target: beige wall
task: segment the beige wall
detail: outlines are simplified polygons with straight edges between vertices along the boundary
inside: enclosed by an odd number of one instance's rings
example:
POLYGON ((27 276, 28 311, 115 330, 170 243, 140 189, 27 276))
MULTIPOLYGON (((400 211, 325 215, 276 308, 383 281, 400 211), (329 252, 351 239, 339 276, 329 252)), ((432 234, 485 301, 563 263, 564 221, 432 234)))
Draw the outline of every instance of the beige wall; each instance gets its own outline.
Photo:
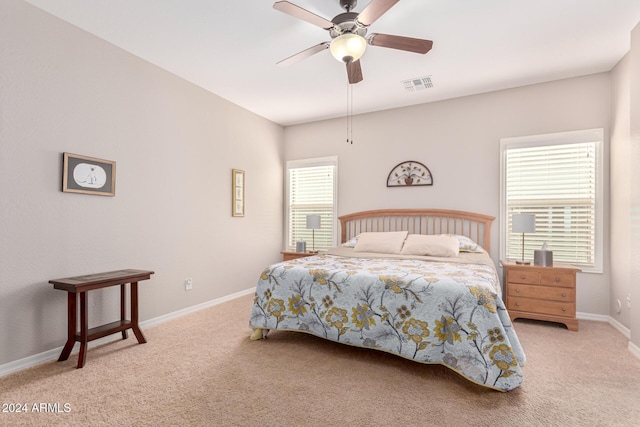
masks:
POLYGON ((631 163, 629 159, 631 155, 630 126, 630 54, 627 54, 616 66, 612 71, 612 114, 611 137, 611 164, 616 166, 611 168, 610 195, 611 203, 610 207, 611 223, 611 290, 610 313, 612 317, 626 327, 630 327, 630 317, 631 311, 627 306, 627 296, 631 290, 630 271, 631 249, 631 207, 630 203, 631 191, 631 163))
POLYGON ((637 278, 640 278, 640 170, 638 166, 640 162, 640 23, 632 32, 631 36, 630 69, 631 79, 630 86, 631 97, 630 132, 631 138, 629 162, 630 172, 630 206, 631 224, 629 232, 631 236, 630 280, 631 312, 630 326, 631 334, 631 341, 636 355, 640 358, 640 282, 637 278))
MULTIPOLYGON (((403 108, 355 116, 353 120, 354 145, 346 143, 346 120, 339 119, 299 125, 285 128, 285 160, 334 155, 339 156, 339 214, 375 208, 406 207, 433 207, 474 211, 499 217, 500 138, 522 136, 604 127, 605 188, 608 188, 608 173, 610 106, 610 73, 593 75, 403 108), (417 160, 428 166, 434 177, 434 185, 430 187, 402 188, 386 188, 386 177, 394 165, 406 160, 417 160)), ((603 274, 578 274, 578 312, 609 315, 609 259, 605 257, 603 274)), ((497 219, 492 230, 492 257, 498 261, 499 224, 497 219)), ((605 209, 605 254, 608 254, 609 230, 608 209, 605 209)), ((608 193, 605 202, 608 207, 608 193)))
MULTIPOLYGON (((262 267, 278 259, 282 238, 283 128, 207 92, 19 0, 1 0, 0 5, 0 326, 0 365, 62 346, 66 338, 66 293, 52 289, 49 279, 124 268, 155 269, 153 279, 140 284, 142 321, 254 287, 262 267), (69 152, 117 161, 116 196, 112 198, 61 192, 61 152, 69 152), (231 218, 231 168, 246 169, 246 218, 231 218), (193 291, 184 291, 183 279, 193 278, 193 291)), ((117 291, 91 293, 92 325, 118 319, 117 291)))
POLYGON ((616 66, 612 71, 611 183, 611 316, 630 331, 629 349, 640 358, 640 312, 638 305, 640 298, 640 285, 636 278, 640 276, 640 186, 640 170, 638 166, 640 156, 640 24, 631 33, 631 50, 616 66), (616 302, 620 301, 621 308, 619 313, 616 302))

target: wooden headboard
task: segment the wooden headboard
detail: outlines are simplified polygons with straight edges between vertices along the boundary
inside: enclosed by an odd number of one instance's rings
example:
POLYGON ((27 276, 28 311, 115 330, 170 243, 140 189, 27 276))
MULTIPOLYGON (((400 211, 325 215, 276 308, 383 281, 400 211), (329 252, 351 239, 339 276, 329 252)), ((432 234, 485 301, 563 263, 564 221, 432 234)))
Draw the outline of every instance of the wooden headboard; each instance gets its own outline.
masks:
POLYGON ((411 234, 455 234, 467 236, 483 247, 486 251, 490 253, 490 239, 491 225, 495 217, 476 213, 454 210, 432 209, 380 209, 353 213, 339 217, 341 229, 341 244, 363 232, 400 231, 407 231, 411 234))

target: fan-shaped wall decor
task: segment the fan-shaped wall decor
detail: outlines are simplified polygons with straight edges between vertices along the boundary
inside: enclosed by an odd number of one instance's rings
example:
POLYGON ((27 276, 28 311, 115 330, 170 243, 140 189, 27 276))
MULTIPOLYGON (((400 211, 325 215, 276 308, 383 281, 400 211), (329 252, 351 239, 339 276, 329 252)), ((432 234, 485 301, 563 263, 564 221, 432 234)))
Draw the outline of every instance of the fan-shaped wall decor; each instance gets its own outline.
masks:
POLYGON ((388 175, 387 182, 387 187, 427 186, 433 185, 433 178, 429 169, 422 163, 415 161, 405 161, 395 166, 388 175))

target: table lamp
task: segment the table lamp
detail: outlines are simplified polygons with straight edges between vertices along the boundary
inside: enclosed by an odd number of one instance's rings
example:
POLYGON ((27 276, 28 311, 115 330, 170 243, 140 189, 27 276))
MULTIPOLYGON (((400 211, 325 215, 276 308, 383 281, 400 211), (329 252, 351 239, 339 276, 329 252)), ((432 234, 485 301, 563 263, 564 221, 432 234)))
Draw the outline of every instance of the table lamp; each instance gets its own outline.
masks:
POLYGON ((316 253, 315 248, 315 229, 320 229, 321 227, 321 216, 319 215, 307 215, 306 218, 306 228, 308 229, 312 229, 312 234, 313 242, 312 253, 316 253))
POLYGON ((535 233, 535 214, 512 214, 512 231, 515 233, 522 233, 522 260, 516 260, 516 263, 526 265, 530 264, 530 261, 525 261, 524 259, 525 233, 535 233))

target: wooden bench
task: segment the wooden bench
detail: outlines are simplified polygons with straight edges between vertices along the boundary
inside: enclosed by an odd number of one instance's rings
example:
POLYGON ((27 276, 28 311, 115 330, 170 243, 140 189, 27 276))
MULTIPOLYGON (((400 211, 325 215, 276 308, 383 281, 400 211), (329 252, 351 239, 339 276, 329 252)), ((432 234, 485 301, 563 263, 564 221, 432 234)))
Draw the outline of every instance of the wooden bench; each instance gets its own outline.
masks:
POLYGON ((87 342, 116 333, 121 332, 123 339, 127 339, 127 330, 132 329, 139 343, 146 343, 146 340, 138 324, 138 281, 149 279, 154 271, 127 269, 54 280, 49 281, 55 289, 63 290, 68 292, 68 337, 58 361, 63 361, 68 359, 76 341, 80 342, 80 350, 77 368, 82 368, 86 361, 87 342), (121 313, 120 320, 90 329, 88 327, 88 316, 87 295, 88 291, 110 287, 111 286, 120 285, 120 308, 121 313), (125 286, 130 282, 130 296, 131 320, 125 318, 126 309, 125 286), (77 333, 77 297, 79 293, 80 299, 80 331, 77 333))

